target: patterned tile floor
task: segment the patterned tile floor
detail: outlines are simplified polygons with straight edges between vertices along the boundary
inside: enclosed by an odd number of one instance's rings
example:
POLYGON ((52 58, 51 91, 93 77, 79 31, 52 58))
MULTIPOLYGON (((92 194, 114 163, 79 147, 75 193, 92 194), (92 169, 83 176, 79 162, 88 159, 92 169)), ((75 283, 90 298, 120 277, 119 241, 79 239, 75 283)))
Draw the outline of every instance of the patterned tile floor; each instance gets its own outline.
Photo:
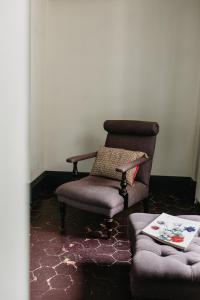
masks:
MULTIPOLYGON (((31 211, 30 264, 30 286, 31 300, 97 300, 104 299, 115 300, 120 299, 127 300, 131 299, 129 287, 129 272, 131 260, 130 245, 126 233, 127 229, 126 220, 127 213, 142 211, 142 208, 140 204, 133 208, 135 209, 124 214, 115 219, 113 237, 110 241, 105 239, 105 228, 101 217, 77 210, 69 207, 67 212, 66 221, 66 236, 60 236, 58 228, 59 224, 58 205, 55 197, 44 195, 39 198, 35 200, 31 211)), ((197 209, 185 195, 178 195, 166 193, 155 193, 151 195, 150 204, 150 213, 159 213, 163 211, 175 214, 198 214, 197 209)))

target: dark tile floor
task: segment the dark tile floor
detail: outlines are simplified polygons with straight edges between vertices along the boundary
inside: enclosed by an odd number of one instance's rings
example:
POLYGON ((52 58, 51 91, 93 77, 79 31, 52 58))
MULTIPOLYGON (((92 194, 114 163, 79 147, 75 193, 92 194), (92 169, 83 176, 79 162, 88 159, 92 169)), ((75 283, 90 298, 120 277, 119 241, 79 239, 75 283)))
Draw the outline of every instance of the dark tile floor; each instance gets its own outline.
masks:
MULTIPOLYGON (((53 196, 41 195, 33 204, 31 213, 30 262, 30 286, 31 300, 98 300, 102 299, 107 300, 121 299, 126 300, 131 299, 129 285, 129 272, 131 260, 130 246, 126 233, 127 229, 126 220, 127 213, 116 218, 114 225, 114 237, 110 240, 105 240, 105 229, 102 218, 98 216, 89 214, 72 208, 68 208, 66 220, 66 236, 60 236, 58 228, 59 224, 58 205, 56 200, 53 196)), ((155 192, 151 193, 150 204, 150 213, 157 213, 165 212, 175 214, 199 214, 196 208, 186 194, 178 195, 174 193, 155 192)), ((137 211, 142 211, 141 205, 137 205, 131 212, 137 211)))

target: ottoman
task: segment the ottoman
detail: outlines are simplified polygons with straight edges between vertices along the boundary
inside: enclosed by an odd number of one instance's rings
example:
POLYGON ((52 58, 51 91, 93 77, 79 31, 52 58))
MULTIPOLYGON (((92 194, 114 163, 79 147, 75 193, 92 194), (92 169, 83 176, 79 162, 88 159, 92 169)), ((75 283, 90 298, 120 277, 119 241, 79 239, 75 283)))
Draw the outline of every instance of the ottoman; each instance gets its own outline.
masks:
MULTIPOLYGON (((132 247, 133 259, 130 274, 131 293, 134 299, 163 299, 200 300, 200 237, 199 232, 195 237, 189 246, 186 251, 179 250, 171 246, 162 244, 153 239, 152 238, 141 233, 141 230, 154 220, 159 215, 140 213, 130 214, 128 221, 128 232, 132 247)), ((182 215, 183 218, 200 222, 200 216, 186 215, 182 215)))

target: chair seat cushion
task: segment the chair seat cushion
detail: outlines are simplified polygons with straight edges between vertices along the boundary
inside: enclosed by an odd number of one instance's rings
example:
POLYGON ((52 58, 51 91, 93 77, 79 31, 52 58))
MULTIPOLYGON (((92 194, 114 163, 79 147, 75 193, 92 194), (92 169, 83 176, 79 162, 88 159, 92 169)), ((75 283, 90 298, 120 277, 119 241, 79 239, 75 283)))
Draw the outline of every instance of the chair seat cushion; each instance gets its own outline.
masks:
MULTIPOLYGON (((195 300, 199 299, 200 291, 200 237, 198 233, 185 252, 168 245, 165 245, 142 233, 141 230, 154 220, 158 215, 138 213, 129 216, 129 235, 131 242, 134 256, 130 276, 132 294, 138 297, 150 299, 190 299, 195 300)), ((182 216, 180 217, 200 222, 200 216, 182 216)))
MULTIPOLYGON (((78 180, 66 183, 58 187, 56 191, 57 196, 59 201, 64 202, 72 206, 85 210, 98 213, 110 217, 123 210, 124 206, 124 201, 121 195, 119 195, 119 189, 120 185, 119 181, 102 177, 94 176, 88 176, 78 180)), ((136 203, 148 195, 148 187, 142 183, 136 181, 133 186, 127 186, 129 197, 128 205, 130 206, 136 203)))

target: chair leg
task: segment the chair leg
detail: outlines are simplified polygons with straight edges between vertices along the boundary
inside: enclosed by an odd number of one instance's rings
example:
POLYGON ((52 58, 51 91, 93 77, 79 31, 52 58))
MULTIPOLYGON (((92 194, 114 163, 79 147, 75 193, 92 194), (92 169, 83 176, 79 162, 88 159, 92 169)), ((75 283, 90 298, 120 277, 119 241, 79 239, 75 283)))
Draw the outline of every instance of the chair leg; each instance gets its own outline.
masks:
POLYGON ((148 197, 143 200, 143 204, 144 212, 147 213, 149 212, 149 197, 148 197))
POLYGON ((65 203, 61 202, 60 203, 60 233, 63 234, 65 233, 65 214, 66 210, 65 203))
POLYGON ((106 218, 107 233, 108 240, 109 239, 112 237, 113 225, 113 218, 106 218))

